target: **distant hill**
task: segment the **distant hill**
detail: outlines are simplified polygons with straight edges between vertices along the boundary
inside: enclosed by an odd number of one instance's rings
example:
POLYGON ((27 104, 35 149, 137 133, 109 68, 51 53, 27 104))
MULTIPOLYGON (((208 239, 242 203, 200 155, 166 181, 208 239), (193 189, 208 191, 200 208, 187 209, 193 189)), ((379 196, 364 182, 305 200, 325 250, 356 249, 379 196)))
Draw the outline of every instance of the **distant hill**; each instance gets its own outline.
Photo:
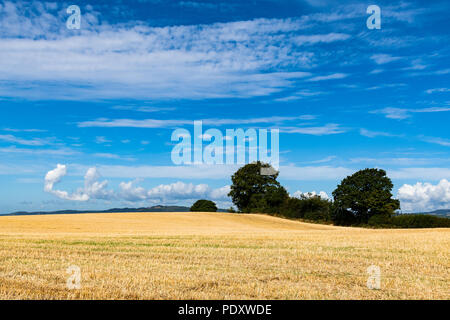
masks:
POLYGON ((403 213, 406 214, 416 214, 431 215, 435 216, 442 217, 450 218, 450 209, 439 209, 441 210, 437 210, 429 212, 411 213, 403 213))
POLYGON ((441 210, 437 210, 430 212, 420 213, 422 214, 426 214, 438 216, 443 217, 449 217, 450 219, 450 209, 439 209, 441 210))
MULTIPOLYGON (((8 216, 31 215, 40 215, 63 214, 73 214, 96 213, 104 213, 127 212, 189 212, 191 207, 181 206, 168 206, 156 205, 158 206, 135 208, 114 208, 106 210, 63 210, 55 211, 47 212, 49 211, 33 212, 20 211, 7 214, 0 214, 0 216, 8 216)), ((218 212, 227 212, 227 209, 218 209, 218 212)))

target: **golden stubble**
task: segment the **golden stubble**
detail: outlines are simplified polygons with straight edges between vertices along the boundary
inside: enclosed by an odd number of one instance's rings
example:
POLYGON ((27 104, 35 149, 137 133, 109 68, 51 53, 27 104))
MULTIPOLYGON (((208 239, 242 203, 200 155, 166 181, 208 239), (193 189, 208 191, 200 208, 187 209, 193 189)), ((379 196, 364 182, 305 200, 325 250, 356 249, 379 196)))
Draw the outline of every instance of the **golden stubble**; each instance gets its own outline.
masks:
POLYGON ((245 215, 222 213, 113 213, 107 214, 52 215, 0 217, 0 298, 5 299, 450 299, 450 229, 378 230, 338 227, 306 223, 257 214, 245 215), (66 287, 67 269, 71 264, 81 268, 81 289, 70 290, 66 287), (369 290, 366 285, 368 275, 366 270, 371 264, 381 268, 381 290, 369 290))

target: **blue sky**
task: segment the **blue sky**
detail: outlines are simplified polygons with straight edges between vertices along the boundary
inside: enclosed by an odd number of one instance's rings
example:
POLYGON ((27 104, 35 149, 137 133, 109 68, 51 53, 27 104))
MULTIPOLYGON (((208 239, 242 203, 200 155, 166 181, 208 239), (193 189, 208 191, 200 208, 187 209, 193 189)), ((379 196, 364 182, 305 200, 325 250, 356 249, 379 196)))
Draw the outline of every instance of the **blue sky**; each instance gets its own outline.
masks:
POLYGON ((448 125, 450 117, 450 58, 448 17, 450 5, 447 1, 378 1, 374 2, 313 0, 271 1, 108 1, 60 2, 0 1, 0 196, 0 213, 22 210, 97 209, 121 206, 146 206, 158 204, 189 205, 198 198, 211 198, 224 208, 231 204, 226 195, 232 174, 239 166, 213 165, 175 165, 171 159, 171 134, 177 127, 193 131, 193 120, 202 120, 204 129, 215 128, 224 133, 226 129, 280 129, 280 180, 292 195, 314 191, 329 195, 344 176, 367 167, 385 168, 394 183, 394 196, 400 199, 404 212, 450 208, 450 141, 448 125), (81 7, 81 29, 66 29, 67 7, 73 3, 81 7), (371 3, 381 7, 381 29, 368 30, 366 9, 371 3))

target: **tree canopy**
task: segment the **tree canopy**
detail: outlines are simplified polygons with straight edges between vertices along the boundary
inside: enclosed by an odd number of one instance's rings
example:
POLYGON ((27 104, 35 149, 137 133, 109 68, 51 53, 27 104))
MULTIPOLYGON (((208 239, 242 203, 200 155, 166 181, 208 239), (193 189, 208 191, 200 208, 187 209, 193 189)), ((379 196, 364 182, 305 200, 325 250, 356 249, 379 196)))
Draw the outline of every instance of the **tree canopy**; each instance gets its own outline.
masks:
POLYGON ((352 175, 344 178, 333 193, 334 205, 340 218, 351 213, 357 222, 362 223, 367 223, 370 217, 377 215, 384 215, 391 216, 396 210, 400 209, 400 201, 392 198, 392 192, 393 184, 389 177, 386 176, 386 171, 379 169, 365 169, 357 172, 352 175))
POLYGON ((240 168, 232 177, 232 183, 229 194, 228 194, 240 212, 248 213, 253 212, 275 213, 283 202, 287 199, 288 194, 284 187, 276 180, 279 173, 268 164, 258 161, 246 165, 240 168))

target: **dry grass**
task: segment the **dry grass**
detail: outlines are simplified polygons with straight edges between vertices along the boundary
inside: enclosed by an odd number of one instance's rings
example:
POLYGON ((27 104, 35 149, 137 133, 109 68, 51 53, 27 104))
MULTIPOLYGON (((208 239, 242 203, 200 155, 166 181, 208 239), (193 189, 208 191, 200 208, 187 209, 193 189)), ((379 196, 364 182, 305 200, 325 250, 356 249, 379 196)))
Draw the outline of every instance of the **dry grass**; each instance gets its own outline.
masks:
POLYGON ((450 299, 450 229, 392 230, 373 230, 354 228, 344 228, 296 222, 262 215, 243 215, 220 213, 115 213, 111 214, 91 214, 0 217, 0 298, 5 299, 450 299), (82 289, 69 291, 66 286, 66 267, 77 264, 82 270, 82 289), (374 264, 381 268, 381 290, 368 290, 366 268, 374 264))

